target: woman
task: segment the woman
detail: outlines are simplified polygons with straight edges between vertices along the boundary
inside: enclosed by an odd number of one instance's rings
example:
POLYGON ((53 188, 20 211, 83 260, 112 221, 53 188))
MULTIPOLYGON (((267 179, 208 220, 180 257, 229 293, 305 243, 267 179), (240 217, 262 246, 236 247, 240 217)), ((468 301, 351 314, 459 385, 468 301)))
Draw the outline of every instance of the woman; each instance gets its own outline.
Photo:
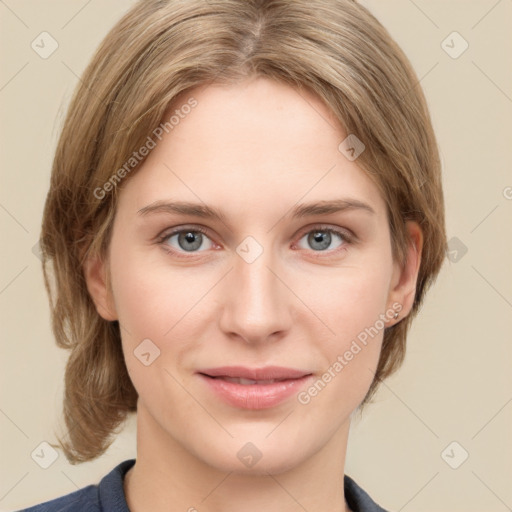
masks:
POLYGON ((137 3, 107 35, 82 78, 70 107, 55 157, 42 231, 45 279, 52 301, 53 326, 58 344, 71 350, 66 372, 64 410, 69 440, 59 440, 69 462, 78 463, 100 457, 129 413, 137 412, 137 458, 122 462, 95 485, 27 510, 192 511, 237 510, 384 511, 344 470, 350 419, 370 401, 380 382, 398 369, 403 361, 408 328, 442 265, 446 244, 439 156, 424 96, 409 62, 378 21, 363 7, 350 0, 145 0, 137 3))

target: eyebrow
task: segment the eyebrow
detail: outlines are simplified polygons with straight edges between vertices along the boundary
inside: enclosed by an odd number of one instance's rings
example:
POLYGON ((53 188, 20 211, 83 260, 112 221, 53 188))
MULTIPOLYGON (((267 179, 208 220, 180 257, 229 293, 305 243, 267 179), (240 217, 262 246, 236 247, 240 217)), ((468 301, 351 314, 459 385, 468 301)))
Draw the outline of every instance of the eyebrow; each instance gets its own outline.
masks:
MULTIPOLYGON (((227 220, 225 214, 216 208, 204 204, 181 201, 155 201, 155 202, 139 210, 138 214, 142 216, 155 213, 183 214, 203 218, 217 219, 225 224, 227 220)), ((299 204, 292 208, 291 212, 291 216, 295 218, 300 218, 317 215, 324 215, 336 213, 348 210, 360 210, 371 214, 375 214, 375 210, 368 204, 356 199, 350 198, 342 198, 344 199, 327 200, 311 203, 299 204)))

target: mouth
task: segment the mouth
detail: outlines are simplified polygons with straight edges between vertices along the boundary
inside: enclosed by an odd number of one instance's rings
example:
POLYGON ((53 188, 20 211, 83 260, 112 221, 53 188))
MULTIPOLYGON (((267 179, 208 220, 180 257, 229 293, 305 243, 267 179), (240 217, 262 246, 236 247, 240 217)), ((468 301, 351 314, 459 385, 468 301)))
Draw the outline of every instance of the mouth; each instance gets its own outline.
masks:
MULTIPOLYGON (((281 382, 289 379, 277 379, 255 380, 250 379, 233 377, 221 376, 216 377, 210 377, 216 379, 221 379, 227 382, 231 382, 233 383, 245 385, 262 385, 271 384, 275 382, 281 382)), ((208 376, 210 375, 205 375, 208 376)))
POLYGON ((264 409, 274 407, 284 402, 293 395, 299 392, 312 378, 313 374, 309 372, 290 368, 271 366, 263 368, 250 368, 238 366, 204 369, 197 372, 198 376, 203 380, 214 395, 230 405, 238 408, 249 409, 264 409))
POLYGON ((261 368, 252 368, 241 366, 226 366, 222 367, 203 369, 197 372, 213 378, 241 379, 249 381, 261 382, 266 381, 280 381, 300 378, 306 375, 310 375, 311 372, 290 368, 278 366, 269 366, 261 368))

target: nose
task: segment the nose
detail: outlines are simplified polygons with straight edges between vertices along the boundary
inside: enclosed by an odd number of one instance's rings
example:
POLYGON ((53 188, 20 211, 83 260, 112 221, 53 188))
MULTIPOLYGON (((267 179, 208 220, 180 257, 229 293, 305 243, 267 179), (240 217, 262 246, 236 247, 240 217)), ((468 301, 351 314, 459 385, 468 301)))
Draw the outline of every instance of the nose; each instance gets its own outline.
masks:
POLYGON ((255 260, 245 259, 238 254, 234 254, 233 268, 224 281, 222 292, 222 309, 220 317, 220 327, 224 333, 233 338, 239 338, 249 343, 255 344, 278 340, 289 330, 292 324, 293 293, 287 288, 285 278, 270 250, 264 250, 255 260))

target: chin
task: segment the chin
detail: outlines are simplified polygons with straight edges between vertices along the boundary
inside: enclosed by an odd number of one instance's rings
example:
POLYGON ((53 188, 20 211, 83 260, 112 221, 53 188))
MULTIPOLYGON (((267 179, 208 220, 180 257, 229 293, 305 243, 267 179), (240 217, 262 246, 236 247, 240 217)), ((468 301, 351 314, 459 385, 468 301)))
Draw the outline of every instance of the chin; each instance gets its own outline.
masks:
POLYGON ((241 475, 264 476, 268 476, 268 474, 277 475, 291 470, 300 464, 304 458, 294 450, 289 451, 285 450, 273 451, 271 452, 264 448, 261 452, 261 458, 251 463, 248 459, 247 463, 239 460, 237 456, 233 457, 232 451, 221 453, 212 454, 206 462, 223 472, 230 472, 241 475))
POLYGON ((195 455, 208 465, 224 472, 231 472, 243 475, 265 476, 269 473, 277 475, 288 471, 299 465, 319 449, 312 440, 309 445, 307 439, 298 439, 283 429, 279 436, 275 431, 268 437, 269 429, 257 426, 252 435, 245 429, 244 435, 236 435, 232 438, 208 442, 202 445, 203 450, 196 445, 195 450, 195 455))

